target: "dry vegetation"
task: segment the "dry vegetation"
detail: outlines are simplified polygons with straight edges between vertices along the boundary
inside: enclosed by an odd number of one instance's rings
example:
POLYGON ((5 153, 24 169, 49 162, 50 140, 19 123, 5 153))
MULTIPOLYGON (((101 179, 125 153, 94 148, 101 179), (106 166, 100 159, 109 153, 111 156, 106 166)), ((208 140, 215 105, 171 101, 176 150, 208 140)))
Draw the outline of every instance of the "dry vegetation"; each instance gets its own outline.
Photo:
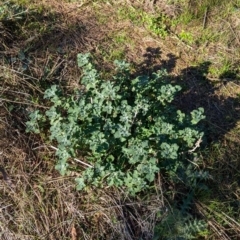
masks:
MULTIPOLYGON (((80 73, 76 63, 76 54, 91 51, 99 68, 104 70, 107 75, 112 68, 112 59, 125 58, 130 62, 137 73, 146 72, 166 68, 174 81, 184 86, 184 94, 178 97, 177 103, 180 108, 188 112, 200 106, 204 106, 207 117, 205 123, 207 132, 202 155, 202 165, 212 174, 212 181, 208 182, 209 191, 205 194, 199 194, 192 209, 193 214, 206 221, 208 225, 207 234, 198 239, 239 239, 240 233, 239 213, 240 195, 240 156, 240 127, 239 122, 240 112, 240 57, 240 1, 225 1, 219 6, 214 2, 202 10, 200 6, 189 5, 184 1, 68 1, 62 0, 36 1, 0 1, 0 17, 3 7, 11 9, 0 21, 0 171, 0 240, 61 239, 75 240, 80 239, 153 239, 153 234, 156 224, 160 224, 165 215, 158 216, 160 209, 170 209, 167 199, 163 199, 162 192, 171 192, 171 200, 175 201, 178 191, 164 182, 160 177, 156 180, 156 189, 135 198, 130 198, 120 189, 93 189, 86 192, 76 192, 74 182, 74 176, 61 177, 54 167, 54 152, 44 140, 46 135, 37 136, 24 133, 29 111, 37 107, 46 108, 41 101, 45 89, 52 83, 61 84, 67 88, 73 88, 78 85, 80 73), (119 8, 143 9, 150 17, 160 11, 168 17, 167 37, 163 38, 150 31, 144 23, 136 24, 131 14, 119 14, 119 8), (189 7, 192 11, 191 15, 185 11, 189 7)), ((200 1, 204 4, 208 1, 200 1)))

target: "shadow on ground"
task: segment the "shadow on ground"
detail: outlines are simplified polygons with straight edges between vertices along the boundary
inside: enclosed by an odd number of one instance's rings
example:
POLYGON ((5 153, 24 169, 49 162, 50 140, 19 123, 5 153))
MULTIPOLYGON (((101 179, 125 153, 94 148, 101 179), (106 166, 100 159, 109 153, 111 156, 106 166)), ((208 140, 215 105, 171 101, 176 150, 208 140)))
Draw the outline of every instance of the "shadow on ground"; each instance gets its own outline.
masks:
MULTIPOLYGON (((57 8, 53 11, 45 7, 40 8, 41 4, 39 8, 28 10, 20 8, 23 13, 19 18, 14 19, 0 19, 0 60, 13 69, 30 76, 28 80, 41 87, 46 88, 50 81, 51 82, 66 84, 79 80, 79 72, 76 66, 76 54, 80 52, 86 52, 91 51, 95 43, 101 40, 105 35, 101 31, 94 17, 86 12, 81 11, 81 15, 77 11, 73 16, 73 12, 68 9, 57 8)), ((15 10, 14 5, 8 8, 15 10)))
MULTIPOLYGON (((207 183, 209 191, 206 191, 203 196, 198 196, 199 200, 211 207, 214 200, 216 205, 211 209, 218 214, 225 213, 235 219, 239 219, 239 184, 240 174, 239 170, 240 164, 239 131, 237 127, 240 119, 240 104, 238 79, 234 71, 223 73, 216 82, 208 78, 209 69, 211 62, 206 61, 196 66, 192 66, 182 69, 178 76, 171 75, 176 65, 177 57, 172 54, 168 54, 168 60, 161 59, 161 52, 160 48, 146 48, 145 60, 137 66, 135 75, 144 74, 150 74, 155 71, 165 69, 170 75, 168 81, 174 84, 182 85, 182 90, 177 96, 174 102, 177 108, 182 110, 183 112, 188 113, 199 107, 204 107, 206 118, 204 121, 205 141, 203 144, 203 149, 202 156, 205 167, 209 168, 209 172, 213 179, 207 183)), ((233 236, 237 233, 230 225, 225 230, 225 235, 233 236)))
MULTIPOLYGON (((228 78, 228 82, 225 81, 224 78, 220 78, 219 81, 213 81, 207 78, 207 76, 211 62, 204 62, 196 66, 192 66, 182 69, 180 74, 177 76, 172 76, 171 74, 176 66, 177 58, 174 54, 170 53, 167 55, 168 59, 161 59, 161 48, 147 48, 144 56, 145 60, 136 67, 136 73, 133 75, 150 74, 156 70, 166 69, 170 75, 169 80, 171 82, 182 86, 182 91, 179 93, 175 102, 178 108, 188 113, 197 108, 202 107, 205 109, 206 121, 205 119, 207 142, 209 143, 213 141, 221 139, 224 135, 236 126, 236 124, 240 118, 240 99, 222 93, 222 90, 228 91, 226 85, 237 80, 228 78)), ((227 73, 229 77, 229 73, 227 73)))

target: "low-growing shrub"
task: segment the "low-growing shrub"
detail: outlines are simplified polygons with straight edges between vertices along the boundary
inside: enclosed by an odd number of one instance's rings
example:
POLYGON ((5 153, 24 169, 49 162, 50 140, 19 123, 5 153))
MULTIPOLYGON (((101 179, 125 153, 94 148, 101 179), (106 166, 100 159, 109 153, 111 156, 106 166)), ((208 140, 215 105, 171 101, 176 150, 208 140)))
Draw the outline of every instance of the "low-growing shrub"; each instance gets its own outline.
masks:
MULTIPOLYGON (((63 175, 70 171, 69 159, 79 156, 84 157, 89 167, 81 171, 80 176, 76 178, 77 186, 79 190, 91 185, 99 187, 104 186, 110 186, 123 187, 127 191, 132 194, 142 191, 153 185, 157 173, 161 172, 173 179, 179 177, 190 163, 186 160, 191 158, 203 135, 197 127, 198 122, 204 118, 202 108, 192 111, 189 115, 175 109, 172 102, 176 93, 181 90, 181 86, 168 84, 166 71, 159 71, 148 76, 131 77, 128 63, 115 61, 116 71, 111 80, 103 80, 91 62, 91 54, 78 54, 78 66, 82 68, 81 89, 76 89, 70 96, 65 93, 55 84, 45 92, 44 98, 51 100, 52 106, 45 112, 36 111, 30 114, 30 119, 27 123, 27 131, 39 133, 50 126, 50 140, 58 144, 56 154, 58 158, 56 168, 63 175)), ((80 169, 75 167, 74 171, 80 169)))

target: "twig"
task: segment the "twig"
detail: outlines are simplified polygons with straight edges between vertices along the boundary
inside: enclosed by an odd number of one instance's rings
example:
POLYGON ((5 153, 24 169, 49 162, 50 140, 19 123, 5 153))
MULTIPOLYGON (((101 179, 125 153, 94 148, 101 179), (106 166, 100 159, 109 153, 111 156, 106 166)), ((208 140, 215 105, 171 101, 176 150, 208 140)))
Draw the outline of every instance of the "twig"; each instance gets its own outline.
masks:
POLYGON ((186 160, 188 161, 194 165, 199 168, 199 165, 196 163, 188 159, 186 160))
MULTIPOLYGON (((13 69, 5 67, 6 66, 0 66, 0 67, 4 69, 9 70, 16 73, 29 78, 35 80, 39 81, 40 80, 36 78, 23 73, 13 69)), ((43 94, 43 93, 40 89, 28 82, 23 79, 20 80, 24 81, 27 85, 31 85, 32 88, 38 91, 43 94)))
MULTIPOLYGON (((93 168, 93 166, 80 160, 76 158, 73 158, 74 160, 82 164, 83 165, 87 166, 88 167, 93 168)), ((57 151, 59 149, 55 147, 53 147, 55 146, 51 146, 49 147, 57 151)))
POLYGON ((201 136, 195 144, 194 148, 188 151, 190 153, 194 152, 196 149, 200 147, 200 143, 202 142, 202 138, 201 136))
POLYGON ((206 25, 207 18, 208 8, 206 8, 203 21, 203 29, 205 29, 206 25))
POLYGON ((0 211, 2 211, 2 210, 7 208, 13 205, 14 204, 10 204, 5 206, 4 206, 0 208, 0 211))
POLYGON ((28 13, 28 9, 19 13, 17 13, 13 15, 9 18, 6 20, 13 20, 14 17, 21 15, 25 13, 28 13))
POLYGON ((222 213, 228 220, 233 222, 234 223, 236 228, 235 228, 239 233, 240 231, 240 223, 239 223, 225 213, 223 211, 222 213))
POLYGON ((235 37, 238 43, 239 45, 240 43, 240 41, 238 36, 235 32, 230 23, 224 19, 222 20, 224 21, 228 24, 230 29, 235 37))
POLYGON ((47 107, 40 105, 32 103, 17 101, 11 100, 3 98, 0 98, 0 103, 2 101, 14 103, 27 105, 43 108, 47 109, 50 107, 47 107))
POLYGON ((1 95, 3 91, 4 92, 10 92, 24 95, 28 96, 32 96, 30 94, 18 91, 9 90, 9 88, 4 89, 1 87, 0 86, 0 90, 2 90, 1 95))

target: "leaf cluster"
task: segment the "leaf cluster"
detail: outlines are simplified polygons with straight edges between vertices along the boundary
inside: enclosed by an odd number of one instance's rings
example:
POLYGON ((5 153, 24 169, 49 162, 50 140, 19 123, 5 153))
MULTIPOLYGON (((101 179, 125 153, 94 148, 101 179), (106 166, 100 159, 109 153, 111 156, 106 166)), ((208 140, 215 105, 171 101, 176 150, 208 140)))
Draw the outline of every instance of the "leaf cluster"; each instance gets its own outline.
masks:
POLYGON ((38 133, 42 131, 39 127, 39 122, 47 120, 50 125, 50 140, 56 142, 58 149, 56 153, 58 157, 56 168, 63 175, 69 171, 69 159, 81 155, 95 167, 85 169, 76 180, 78 189, 83 189, 90 185, 100 187, 104 185, 110 186, 123 187, 130 193, 134 194, 146 189, 151 186, 157 173, 163 172, 171 176, 176 175, 185 168, 186 156, 190 155, 189 150, 194 149, 196 142, 204 135, 197 127, 198 122, 204 118, 202 108, 195 110, 188 115, 178 110, 171 104, 177 92, 181 90, 180 86, 171 84, 166 81, 167 73, 162 70, 147 76, 131 77, 128 63, 120 61, 115 61, 116 71, 112 79, 104 80, 91 62, 91 54, 78 54, 77 61, 82 70, 81 84, 83 88, 77 89, 69 96, 63 93, 58 86, 54 85, 46 91, 44 97, 50 101, 52 105, 48 111, 42 113, 38 111, 31 113, 30 119, 27 123, 27 131, 34 131, 38 133))

